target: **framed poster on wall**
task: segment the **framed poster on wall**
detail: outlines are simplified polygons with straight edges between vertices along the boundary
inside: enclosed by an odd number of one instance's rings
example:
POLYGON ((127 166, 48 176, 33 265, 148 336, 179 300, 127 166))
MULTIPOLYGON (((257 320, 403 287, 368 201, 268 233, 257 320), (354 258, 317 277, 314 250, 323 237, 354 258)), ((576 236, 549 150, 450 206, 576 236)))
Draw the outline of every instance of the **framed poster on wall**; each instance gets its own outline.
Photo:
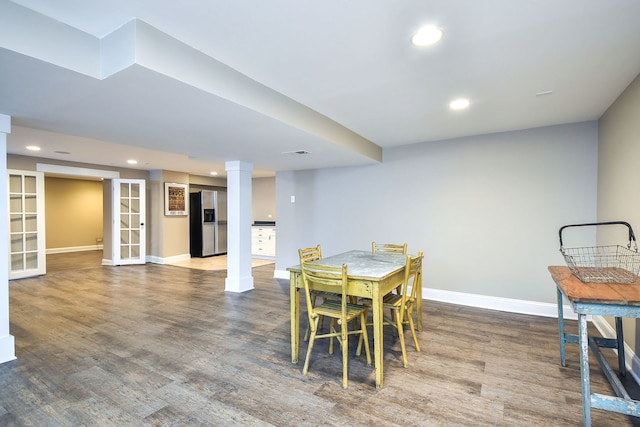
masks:
POLYGON ((186 216, 188 213, 188 184, 170 183, 165 183, 165 216, 186 216))

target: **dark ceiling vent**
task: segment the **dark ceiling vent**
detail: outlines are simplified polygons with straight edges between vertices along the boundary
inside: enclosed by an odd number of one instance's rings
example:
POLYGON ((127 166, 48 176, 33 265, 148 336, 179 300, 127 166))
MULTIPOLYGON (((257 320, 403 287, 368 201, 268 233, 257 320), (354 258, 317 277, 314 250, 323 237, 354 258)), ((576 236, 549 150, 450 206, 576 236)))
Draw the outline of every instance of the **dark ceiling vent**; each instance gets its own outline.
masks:
POLYGON ((309 152, 305 150, 294 150, 292 151, 286 151, 282 153, 285 154, 293 154, 304 155, 309 154, 309 152))

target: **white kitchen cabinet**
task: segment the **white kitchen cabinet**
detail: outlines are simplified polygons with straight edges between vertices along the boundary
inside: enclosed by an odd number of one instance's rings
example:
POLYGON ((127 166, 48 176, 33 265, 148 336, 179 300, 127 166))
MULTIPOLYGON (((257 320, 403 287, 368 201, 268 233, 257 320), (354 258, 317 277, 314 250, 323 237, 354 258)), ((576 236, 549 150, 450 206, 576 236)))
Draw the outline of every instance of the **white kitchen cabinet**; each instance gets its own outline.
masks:
POLYGON ((252 228, 252 255, 255 257, 275 257, 276 241, 276 227, 254 226, 252 228))

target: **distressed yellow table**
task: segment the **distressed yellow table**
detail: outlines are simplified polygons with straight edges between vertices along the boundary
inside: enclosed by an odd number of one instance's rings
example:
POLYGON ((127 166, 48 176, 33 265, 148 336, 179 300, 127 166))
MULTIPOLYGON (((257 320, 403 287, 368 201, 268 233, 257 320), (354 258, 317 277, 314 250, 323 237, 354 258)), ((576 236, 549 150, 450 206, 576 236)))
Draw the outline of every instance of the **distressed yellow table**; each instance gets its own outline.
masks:
MULTIPOLYGON (((347 294, 351 296, 363 297, 372 299, 374 356, 376 375, 376 388, 382 388, 384 384, 383 377, 384 373, 383 330, 383 297, 404 280, 404 273, 406 262, 406 255, 393 253, 374 253, 367 251, 351 251, 324 258, 314 263, 336 266, 348 264, 348 283, 347 294)), ((299 324, 300 306, 300 289, 304 287, 301 274, 300 265, 287 268, 290 273, 291 342, 292 358, 292 363, 298 363, 298 358, 300 330, 299 324)), ((418 329, 422 328, 422 317, 421 312, 422 306, 421 287, 420 283, 418 299, 416 303, 416 309, 418 313, 418 329)), ((318 287, 317 290, 328 290, 318 287)))

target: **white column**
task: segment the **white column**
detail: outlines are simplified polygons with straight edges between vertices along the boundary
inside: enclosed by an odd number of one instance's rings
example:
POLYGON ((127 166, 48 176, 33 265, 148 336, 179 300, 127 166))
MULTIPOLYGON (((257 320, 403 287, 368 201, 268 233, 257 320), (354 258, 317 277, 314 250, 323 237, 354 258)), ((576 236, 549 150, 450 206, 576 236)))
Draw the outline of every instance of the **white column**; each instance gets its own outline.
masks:
POLYGON ((10 116, 0 114, 0 224, 4 224, 5 232, 0 234, 0 246, 0 266, 0 364, 15 359, 15 344, 14 337, 9 334, 9 298, 8 267, 9 257, 8 253, 9 245, 8 233, 9 227, 8 213, 7 174, 7 135, 11 129, 11 120, 10 116))
POLYGON ((251 231, 252 209, 252 177, 253 165, 242 161, 230 161, 225 163, 225 169, 227 173, 227 203, 228 237, 227 250, 227 277, 225 281, 225 290, 232 292, 244 292, 254 288, 251 266, 251 231))

